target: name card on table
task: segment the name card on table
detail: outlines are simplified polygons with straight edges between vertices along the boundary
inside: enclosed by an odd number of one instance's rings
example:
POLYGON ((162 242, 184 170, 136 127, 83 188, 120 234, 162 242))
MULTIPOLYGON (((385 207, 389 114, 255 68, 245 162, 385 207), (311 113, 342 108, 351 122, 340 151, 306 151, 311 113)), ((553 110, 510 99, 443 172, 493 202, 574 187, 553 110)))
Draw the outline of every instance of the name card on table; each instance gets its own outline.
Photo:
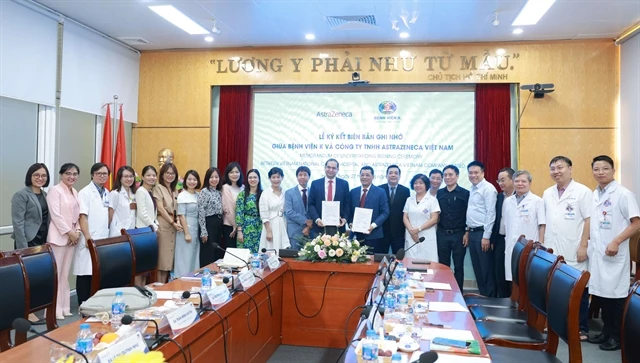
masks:
POLYGON ((212 305, 218 305, 223 303, 229 300, 231 296, 229 290, 225 284, 221 284, 206 292, 206 296, 212 305))
POLYGON ((165 318, 169 325, 173 333, 173 334, 177 334, 189 326, 196 321, 198 321, 200 317, 193 304, 194 303, 189 302, 183 306, 165 315, 165 318))
POLYGON ((128 337, 121 341, 98 353, 98 362, 103 363, 110 363, 114 361, 117 357, 128 354, 134 352, 148 352, 148 347, 140 332, 136 332, 135 334, 128 337))
POLYGON ((270 270, 273 271, 279 267, 280 267, 280 262, 278 256, 274 254, 272 254, 267 260, 267 264, 270 270))
POLYGON ((255 277, 252 271, 243 271, 245 272, 241 272, 238 276, 240 283, 243 289, 245 290, 254 284, 255 284, 255 277))

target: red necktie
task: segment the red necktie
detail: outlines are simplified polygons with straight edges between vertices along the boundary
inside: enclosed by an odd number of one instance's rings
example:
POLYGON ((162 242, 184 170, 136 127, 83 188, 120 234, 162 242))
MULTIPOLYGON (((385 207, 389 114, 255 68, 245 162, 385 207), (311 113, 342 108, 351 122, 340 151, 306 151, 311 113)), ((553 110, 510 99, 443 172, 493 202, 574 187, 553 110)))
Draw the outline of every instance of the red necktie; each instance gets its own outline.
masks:
POLYGON ((365 188, 364 187, 362 195, 360 199, 359 207, 362 208, 364 208, 365 202, 366 201, 367 189, 365 188))
POLYGON ((333 181, 331 180, 329 180, 328 183, 328 190, 327 201, 333 201, 333 189, 332 185, 333 181))

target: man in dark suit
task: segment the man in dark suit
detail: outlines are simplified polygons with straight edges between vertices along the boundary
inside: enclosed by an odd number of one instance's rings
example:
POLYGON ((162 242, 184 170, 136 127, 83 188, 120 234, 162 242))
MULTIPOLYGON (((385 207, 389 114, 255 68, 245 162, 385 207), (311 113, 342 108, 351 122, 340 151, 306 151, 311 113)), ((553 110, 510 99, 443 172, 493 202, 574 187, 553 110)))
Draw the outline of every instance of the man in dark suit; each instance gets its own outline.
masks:
POLYGON ((383 228, 384 237, 379 246, 382 253, 388 253, 390 245, 393 254, 396 254, 400 248, 404 248, 405 228, 403 221, 403 212, 406 201, 410 195, 409 188, 399 184, 401 172, 400 168, 396 165, 389 165, 386 172, 387 183, 378 186, 383 189, 388 198, 390 211, 389 216, 384 223, 383 228))
POLYGON ((499 233, 502 216, 502 208, 504 200, 515 193, 515 187, 512 178, 515 172, 512 168, 506 168, 500 169, 497 182, 503 192, 498 194, 496 204, 496 221, 494 225, 490 241, 493 249, 495 265, 496 291, 498 298, 503 298, 511 296, 511 285, 510 281, 506 281, 505 274, 505 236, 499 233))
POLYGON ((302 238, 310 235, 312 225, 312 221, 306 217, 308 206, 308 183, 310 176, 310 169, 305 166, 301 166, 296 171, 296 176, 299 184, 285 192, 285 205, 284 214, 287 221, 287 232, 292 249, 299 249, 302 238))
POLYGON ((345 231, 344 226, 347 220, 349 213, 349 185, 347 181, 336 177, 339 170, 339 162, 335 159, 331 158, 326 161, 325 166, 325 177, 312 181, 309 193, 309 201, 307 217, 315 223, 312 231, 314 236, 324 231, 324 232, 331 235, 345 231), (337 226, 325 226, 322 220, 322 201, 340 201, 340 224, 337 226))
POLYGON ((382 242, 384 237, 382 226, 389 215, 389 206, 386 194, 381 188, 372 185, 374 174, 373 168, 369 166, 363 166, 360 171, 360 176, 361 186, 351 190, 351 205, 349 219, 350 227, 353 221, 356 207, 370 209, 372 209, 371 225, 366 233, 355 233, 357 240, 364 240, 364 244, 373 248, 373 253, 384 253, 388 252, 388 245, 384 251, 384 246, 382 242))

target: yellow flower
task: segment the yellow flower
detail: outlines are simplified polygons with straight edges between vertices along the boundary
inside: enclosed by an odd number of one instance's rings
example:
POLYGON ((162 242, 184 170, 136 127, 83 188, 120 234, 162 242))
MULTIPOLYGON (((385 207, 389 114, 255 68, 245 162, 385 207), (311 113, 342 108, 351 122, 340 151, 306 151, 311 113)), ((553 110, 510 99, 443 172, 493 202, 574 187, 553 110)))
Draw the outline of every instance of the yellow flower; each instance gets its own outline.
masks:
POLYGON ((353 252, 352 255, 353 256, 359 257, 360 256, 360 252, 356 250, 356 251, 353 252))
POLYGON ((335 239, 332 243, 333 246, 338 246, 339 244, 340 243, 336 240, 335 239))
POLYGON ((341 248, 338 248, 336 251, 336 256, 339 257, 343 256, 344 252, 345 251, 341 248))
POLYGON ((331 246, 331 240, 329 239, 325 241, 324 240, 324 245, 328 247, 331 246))
POLYGON ((339 236, 337 235, 335 235, 331 237, 331 239, 334 243, 335 242, 339 240, 339 236))
POLYGON ((353 263, 357 262, 358 258, 359 257, 354 254, 351 258, 351 260, 353 263))

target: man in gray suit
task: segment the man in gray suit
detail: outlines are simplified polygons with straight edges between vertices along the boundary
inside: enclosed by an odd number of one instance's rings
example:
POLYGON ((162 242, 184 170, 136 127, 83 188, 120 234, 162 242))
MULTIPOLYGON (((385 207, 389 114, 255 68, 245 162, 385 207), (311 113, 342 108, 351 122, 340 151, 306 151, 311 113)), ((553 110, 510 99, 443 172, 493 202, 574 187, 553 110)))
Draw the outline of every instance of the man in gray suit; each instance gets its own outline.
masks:
POLYGON ((296 170, 296 174, 298 185, 290 189, 285 192, 285 217, 287 221, 287 231, 292 249, 299 249, 301 238, 309 236, 312 226, 312 221, 306 217, 308 205, 308 182, 310 178, 310 169, 305 166, 301 166, 296 170))

